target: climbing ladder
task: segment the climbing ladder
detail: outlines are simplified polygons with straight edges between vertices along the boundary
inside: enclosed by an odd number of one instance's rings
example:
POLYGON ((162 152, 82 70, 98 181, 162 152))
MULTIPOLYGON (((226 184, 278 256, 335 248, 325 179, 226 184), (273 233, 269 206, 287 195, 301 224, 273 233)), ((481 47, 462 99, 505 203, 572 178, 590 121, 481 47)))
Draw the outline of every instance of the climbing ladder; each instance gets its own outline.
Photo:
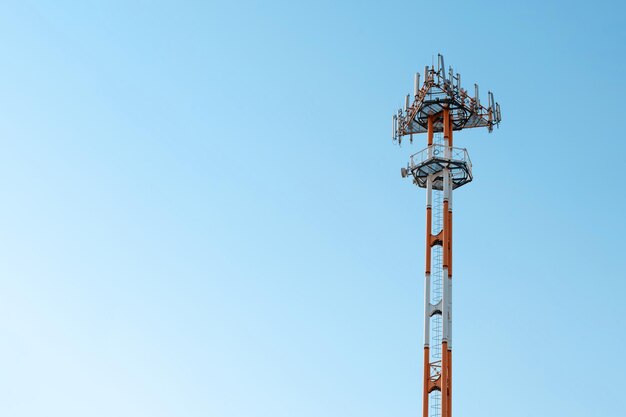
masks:
MULTIPOLYGON (((430 361, 431 365, 430 378, 434 381, 441 377, 441 369, 442 353, 441 349, 442 337, 442 318, 440 314, 436 314, 431 317, 431 342, 430 361)), ((443 285, 443 254, 441 245, 435 245, 432 249, 431 290, 430 299, 431 305, 437 305, 442 299, 443 285)), ((432 220, 432 234, 437 235, 443 228, 443 191, 433 190, 432 220)), ((430 393, 430 404, 429 417, 441 417, 441 392, 437 390, 430 393)), ((441 133, 434 133, 434 144, 443 144, 443 137, 441 133)))

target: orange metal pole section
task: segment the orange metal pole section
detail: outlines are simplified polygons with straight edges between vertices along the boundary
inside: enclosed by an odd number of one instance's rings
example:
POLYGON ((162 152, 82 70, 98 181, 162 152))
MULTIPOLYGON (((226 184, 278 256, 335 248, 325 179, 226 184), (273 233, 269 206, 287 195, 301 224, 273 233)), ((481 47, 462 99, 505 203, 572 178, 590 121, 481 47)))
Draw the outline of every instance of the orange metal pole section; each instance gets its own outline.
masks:
POLYGON ((430 378, 430 358, 429 347, 424 347, 424 367, 423 390, 423 417, 428 417, 429 399, 429 394, 428 390, 430 378))
POLYGON ((452 114, 449 114, 448 123, 449 141, 449 146, 452 147, 453 145, 453 127, 452 114))
POLYGON ((449 410, 449 403, 448 380, 449 376, 448 369, 447 340, 442 343, 442 356, 441 379, 441 417, 450 417, 449 410))
POLYGON ((450 112, 449 108, 445 107, 443 110, 443 127, 444 139, 450 139, 450 112))
POLYGON ((443 231, 442 235, 443 235, 442 241, 443 261, 442 267, 444 268, 449 267, 449 254, 448 250, 449 246, 448 241, 449 243, 449 233, 448 222, 449 218, 448 213, 449 202, 444 199, 443 206, 443 231))
POLYGON ((433 137, 434 131, 433 127, 434 115, 429 115, 428 118, 428 129, 427 138, 428 142, 427 143, 430 147, 433 143, 433 137))
POLYGON ((444 142, 448 139, 449 135, 448 124, 449 109, 448 108, 444 108, 442 112, 442 119, 444 142))
POLYGON ((448 350, 448 404, 448 416, 452 416, 452 350, 448 350))

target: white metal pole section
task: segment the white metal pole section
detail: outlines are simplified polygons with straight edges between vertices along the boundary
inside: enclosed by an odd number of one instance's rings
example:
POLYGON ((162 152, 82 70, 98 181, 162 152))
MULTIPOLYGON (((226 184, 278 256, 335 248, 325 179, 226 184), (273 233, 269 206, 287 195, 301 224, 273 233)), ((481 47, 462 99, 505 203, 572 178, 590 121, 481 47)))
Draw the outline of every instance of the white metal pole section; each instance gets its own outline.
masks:
MULTIPOLYGON (((429 347, 430 343, 430 332, 431 310, 431 271, 427 270, 425 274, 424 295, 424 347, 429 347)), ((427 214, 432 208, 432 180, 430 176, 427 178, 426 197, 427 214)), ((426 251, 430 251, 431 250, 430 246, 427 241, 426 251)), ((428 241, 431 231, 427 230, 428 241)))

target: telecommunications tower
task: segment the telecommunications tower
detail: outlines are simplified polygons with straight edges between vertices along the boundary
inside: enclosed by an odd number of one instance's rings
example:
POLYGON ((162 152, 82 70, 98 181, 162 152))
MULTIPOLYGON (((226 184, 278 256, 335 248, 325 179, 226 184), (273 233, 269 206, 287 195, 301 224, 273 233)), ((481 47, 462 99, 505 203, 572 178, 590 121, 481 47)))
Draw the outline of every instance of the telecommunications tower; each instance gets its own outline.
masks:
POLYGON ((451 66, 446 73, 442 54, 438 56, 437 68, 425 66, 423 84, 420 85, 420 73, 415 74, 413 97, 406 95, 404 107, 393 116, 392 136, 399 144, 407 135, 411 143, 415 134, 427 133, 427 147, 411 156, 407 167, 401 169, 402 178, 412 177, 413 183, 426 190, 426 254, 424 296, 424 365, 423 388, 423 417, 451 417, 452 393, 452 196, 453 190, 472 181, 472 165, 466 149, 453 146, 453 132, 468 128, 485 127, 491 132, 501 119, 499 103, 494 102, 493 93, 488 92, 488 106, 483 106, 480 101, 478 87, 475 83, 473 96, 461 87, 461 75, 453 71, 451 66))

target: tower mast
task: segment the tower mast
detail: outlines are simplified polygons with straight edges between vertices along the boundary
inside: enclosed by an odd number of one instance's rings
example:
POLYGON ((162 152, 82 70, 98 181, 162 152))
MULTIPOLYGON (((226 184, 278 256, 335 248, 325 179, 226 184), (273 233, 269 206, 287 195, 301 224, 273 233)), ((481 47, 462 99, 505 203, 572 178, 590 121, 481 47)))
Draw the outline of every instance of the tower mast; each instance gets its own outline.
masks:
POLYGON ((500 105, 494 101, 492 92, 488 92, 488 104, 485 108, 480 102, 478 88, 475 83, 473 98, 461 85, 461 76, 451 68, 446 72, 442 55, 438 55, 437 68, 425 67, 423 84, 420 85, 420 73, 415 74, 413 101, 407 94, 404 107, 393 116, 392 137, 400 144, 407 135, 412 144, 414 134, 427 133, 427 147, 411 156, 406 168, 401 169, 402 178, 412 177, 413 183, 426 190, 426 251, 424 293, 424 336, 423 417, 451 417, 452 412, 452 234, 453 190, 472 181, 472 166, 467 150, 453 146, 453 132, 468 128, 487 127, 490 133, 501 122, 500 105))

